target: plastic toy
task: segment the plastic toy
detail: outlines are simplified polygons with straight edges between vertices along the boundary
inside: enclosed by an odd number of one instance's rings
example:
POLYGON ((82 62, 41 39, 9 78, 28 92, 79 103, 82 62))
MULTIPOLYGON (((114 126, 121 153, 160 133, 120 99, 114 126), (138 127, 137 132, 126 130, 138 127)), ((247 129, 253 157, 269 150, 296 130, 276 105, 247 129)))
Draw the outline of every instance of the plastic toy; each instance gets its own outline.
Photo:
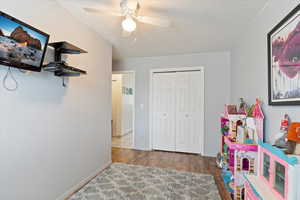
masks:
POLYGON ((240 97, 240 103, 238 113, 246 114, 246 111, 247 105, 242 97, 241 99, 240 97))
POLYGON ((234 191, 234 189, 233 176, 231 172, 224 169, 225 170, 222 170, 221 176, 222 176, 225 186, 225 187, 229 193, 233 193, 234 191))
POLYGON ((225 136, 227 136, 229 132, 229 119, 225 118, 226 117, 221 117, 221 133, 225 136))
POLYGON ((259 99, 256 99, 256 103, 254 107, 253 114, 254 119, 257 132, 258 137, 263 141, 264 140, 263 131, 264 118, 264 114, 263 113, 260 105, 261 103, 259 99))
POLYGON ((281 120, 280 132, 275 137, 275 141, 274 146, 278 147, 279 148, 287 148, 287 139, 286 139, 288 131, 289 121, 289 117, 286 113, 283 120, 281 120))
POLYGON ((288 133, 287 137, 288 143, 288 148, 287 153, 295 154, 300 155, 300 122, 293 122, 288 129, 288 133))
POLYGON ((225 157, 223 153, 218 153, 216 159, 216 163, 218 168, 224 169, 225 168, 227 163, 226 162, 225 157))

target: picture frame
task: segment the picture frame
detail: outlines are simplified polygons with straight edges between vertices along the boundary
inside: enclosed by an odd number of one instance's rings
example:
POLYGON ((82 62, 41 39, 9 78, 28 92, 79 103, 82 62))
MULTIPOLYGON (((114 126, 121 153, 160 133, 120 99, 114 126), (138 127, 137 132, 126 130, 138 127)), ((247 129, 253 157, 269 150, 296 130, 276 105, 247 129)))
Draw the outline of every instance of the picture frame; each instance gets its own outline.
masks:
POLYGON ((268 95, 269 105, 300 105, 300 36, 300 4, 299 4, 282 20, 269 32, 267 36, 268 48, 268 95))
POLYGON ((129 88, 129 95, 133 95, 133 88, 129 88))

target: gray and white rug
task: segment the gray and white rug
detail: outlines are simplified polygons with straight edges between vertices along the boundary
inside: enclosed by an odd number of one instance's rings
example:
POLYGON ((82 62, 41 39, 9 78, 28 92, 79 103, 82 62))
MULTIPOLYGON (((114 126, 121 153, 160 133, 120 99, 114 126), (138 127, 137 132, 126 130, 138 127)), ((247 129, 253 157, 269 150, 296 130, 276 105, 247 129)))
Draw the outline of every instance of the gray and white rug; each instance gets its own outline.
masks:
POLYGON ((221 200, 217 187, 214 180, 213 176, 204 174, 200 174, 176 171, 157 168, 123 164, 121 163, 114 163, 95 178, 78 192, 71 197, 70 200, 221 200))

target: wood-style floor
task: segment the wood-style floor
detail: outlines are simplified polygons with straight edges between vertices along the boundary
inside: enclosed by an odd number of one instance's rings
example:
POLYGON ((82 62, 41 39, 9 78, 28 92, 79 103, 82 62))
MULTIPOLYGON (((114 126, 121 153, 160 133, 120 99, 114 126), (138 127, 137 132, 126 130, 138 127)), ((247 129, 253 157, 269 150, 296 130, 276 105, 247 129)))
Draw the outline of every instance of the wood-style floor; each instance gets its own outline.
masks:
POLYGON ((112 148, 112 162, 118 162, 136 165, 139 165, 155 167, 170 169, 178 170, 196 173, 201 173, 210 174, 214 176, 217 185, 219 190, 220 195, 223 200, 232 200, 228 194, 225 189, 224 185, 220 176, 220 169, 217 168, 215 162, 215 158, 209 157, 204 157, 197 155, 181 153, 166 152, 158 151, 143 151, 126 149, 116 148, 112 148))

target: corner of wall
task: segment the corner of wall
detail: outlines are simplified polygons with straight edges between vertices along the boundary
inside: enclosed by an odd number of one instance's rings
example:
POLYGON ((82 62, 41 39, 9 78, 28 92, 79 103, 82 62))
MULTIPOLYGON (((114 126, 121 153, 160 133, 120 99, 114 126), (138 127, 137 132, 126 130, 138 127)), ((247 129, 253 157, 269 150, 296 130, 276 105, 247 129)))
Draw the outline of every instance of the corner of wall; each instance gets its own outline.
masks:
POLYGON ((84 178, 78 183, 73 186, 68 190, 60 196, 55 199, 57 200, 66 200, 68 198, 81 188, 85 186, 88 183, 94 178, 98 175, 105 169, 110 166, 112 162, 110 161, 103 167, 99 168, 93 172, 88 176, 84 178))

